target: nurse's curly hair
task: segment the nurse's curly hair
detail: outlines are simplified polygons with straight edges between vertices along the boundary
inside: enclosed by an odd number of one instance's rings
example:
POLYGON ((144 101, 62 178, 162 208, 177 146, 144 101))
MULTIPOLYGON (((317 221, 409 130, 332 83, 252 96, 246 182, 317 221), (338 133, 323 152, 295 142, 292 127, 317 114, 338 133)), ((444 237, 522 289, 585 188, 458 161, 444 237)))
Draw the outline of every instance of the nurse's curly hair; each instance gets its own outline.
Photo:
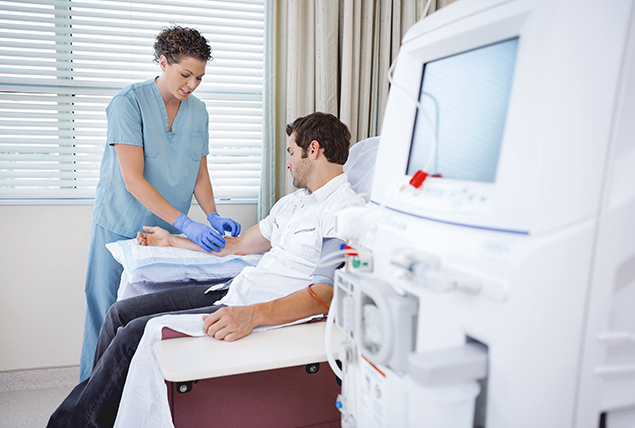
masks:
POLYGON ((212 54, 212 50, 207 40, 196 29, 172 25, 171 27, 165 28, 156 36, 156 40, 154 46, 154 62, 158 63, 162 54, 166 57, 168 64, 178 63, 185 57, 192 57, 207 62, 213 59, 212 54))
POLYGON ((308 148, 313 140, 316 140, 324 150, 324 155, 330 163, 342 165, 347 161, 349 152, 351 134, 350 133, 347 126, 332 114, 320 112, 316 112, 306 116, 298 118, 292 123, 286 126, 286 132, 289 137, 295 133, 295 142, 302 150, 302 158, 307 157, 308 148))

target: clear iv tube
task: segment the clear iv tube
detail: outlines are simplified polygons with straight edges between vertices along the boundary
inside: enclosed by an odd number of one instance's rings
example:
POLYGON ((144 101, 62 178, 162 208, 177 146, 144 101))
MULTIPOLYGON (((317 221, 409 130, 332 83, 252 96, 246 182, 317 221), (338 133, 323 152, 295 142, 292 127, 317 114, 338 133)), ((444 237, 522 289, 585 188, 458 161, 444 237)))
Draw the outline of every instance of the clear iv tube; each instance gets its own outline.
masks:
POLYGON ((344 249, 342 250, 338 250, 330 253, 319 260, 317 267, 329 266, 335 263, 335 262, 340 263, 346 261, 346 256, 350 254, 357 254, 357 251, 353 249, 344 249))
MULTIPOLYGON (((431 150, 429 158, 425 166, 425 171, 427 172, 430 163, 434 158, 434 168, 433 173, 438 173, 438 157, 439 125, 439 107, 438 100, 432 95, 426 92, 422 92, 420 97, 426 96, 431 99, 435 106, 435 123, 433 127, 433 146, 431 150)), ((427 119, 429 124, 432 126, 427 112, 423 111, 424 115, 427 119)))
POLYGON ((419 18, 421 19, 427 16, 428 11, 430 6, 431 6, 431 1, 433 0, 427 0, 427 2, 425 6, 424 11, 421 17, 419 18))
POLYGON ((334 295, 328 314, 325 329, 325 350, 327 358, 329 365, 334 373, 339 379, 343 380, 343 373, 337 364, 333 355, 332 346, 332 331, 334 323, 335 314, 337 310, 337 300, 334 295))
POLYGON ((350 208, 358 199, 362 198, 364 201, 365 204, 366 202, 366 197, 369 197, 370 199, 371 194, 369 193, 357 193, 353 199, 349 202, 346 208, 350 208))
POLYGON ((433 130, 432 135, 433 140, 428 159, 423 168, 423 172, 428 172, 430 165, 435 158, 436 154, 436 149, 438 144, 438 124, 439 116, 438 112, 439 110, 436 101, 433 96, 427 93, 422 93, 433 99, 437 108, 436 120, 437 126, 434 125, 428 113, 419 99, 417 99, 411 95, 410 91, 404 87, 394 82, 392 75, 398 61, 399 56, 398 55, 390 68, 387 75, 388 80, 391 86, 401 91, 405 95, 408 100, 412 102, 423 116, 432 130, 433 130))

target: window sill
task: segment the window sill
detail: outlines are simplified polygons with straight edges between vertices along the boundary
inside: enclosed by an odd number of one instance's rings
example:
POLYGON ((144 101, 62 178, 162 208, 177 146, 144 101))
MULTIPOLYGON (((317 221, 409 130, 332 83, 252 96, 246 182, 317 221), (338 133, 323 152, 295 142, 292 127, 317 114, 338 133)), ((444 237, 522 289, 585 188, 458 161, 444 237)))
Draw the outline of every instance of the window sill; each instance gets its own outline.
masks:
MULTIPOLYGON (((0 206, 31 206, 37 205, 41 206, 64 205, 94 205, 94 198, 86 198, 84 199, 0 199, 0 206)), ((257 204, 258 202, 257 198, 215 198, 216 205, 232 205, 257 204)), ((199 205, 195 199, 192 203, 194 205, 199 205)))

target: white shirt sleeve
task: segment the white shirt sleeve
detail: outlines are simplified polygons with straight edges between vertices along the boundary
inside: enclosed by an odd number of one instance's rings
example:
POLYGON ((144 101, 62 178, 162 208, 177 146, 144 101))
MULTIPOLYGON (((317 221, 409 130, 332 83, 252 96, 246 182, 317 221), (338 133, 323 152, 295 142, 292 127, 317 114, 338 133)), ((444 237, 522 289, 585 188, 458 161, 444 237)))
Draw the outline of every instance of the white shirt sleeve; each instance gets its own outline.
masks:
POLYGON ((271 241, 272 233, 273 233, 274 221, 275 218, 286 197, 276 202, 272 208, 268 216, 259 222, 259 226, 261 234, 268 240, 271 241))

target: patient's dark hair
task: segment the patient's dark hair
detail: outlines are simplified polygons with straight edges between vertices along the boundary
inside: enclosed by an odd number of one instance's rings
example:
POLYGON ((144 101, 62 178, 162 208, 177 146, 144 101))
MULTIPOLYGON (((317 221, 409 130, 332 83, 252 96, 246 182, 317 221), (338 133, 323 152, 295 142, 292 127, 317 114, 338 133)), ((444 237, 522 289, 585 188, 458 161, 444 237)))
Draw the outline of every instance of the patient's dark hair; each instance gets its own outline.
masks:
POLYGON ((168 28, 164 28, 156 37, 154 48, 154 61, 158 63, 162 54, 166 57, 168 64, 178 63, 185 57, 192 57, 207 62, 213 59, 208 41, 195 29, 174 25, 168 28))
POLYGON ((349 152, 351 135, 346 125, 333 115, 328 113, 316 112, 297 119, 291 124, 288 124, 286 128, 287 135, 290 136, 295 133, 295 141, 298 146, 302 148, 302 157, 306 157, 308 148, 312 140, 316 140, 324 150, 325 157, 329 162, 342 165, 347 161, 349 152))

